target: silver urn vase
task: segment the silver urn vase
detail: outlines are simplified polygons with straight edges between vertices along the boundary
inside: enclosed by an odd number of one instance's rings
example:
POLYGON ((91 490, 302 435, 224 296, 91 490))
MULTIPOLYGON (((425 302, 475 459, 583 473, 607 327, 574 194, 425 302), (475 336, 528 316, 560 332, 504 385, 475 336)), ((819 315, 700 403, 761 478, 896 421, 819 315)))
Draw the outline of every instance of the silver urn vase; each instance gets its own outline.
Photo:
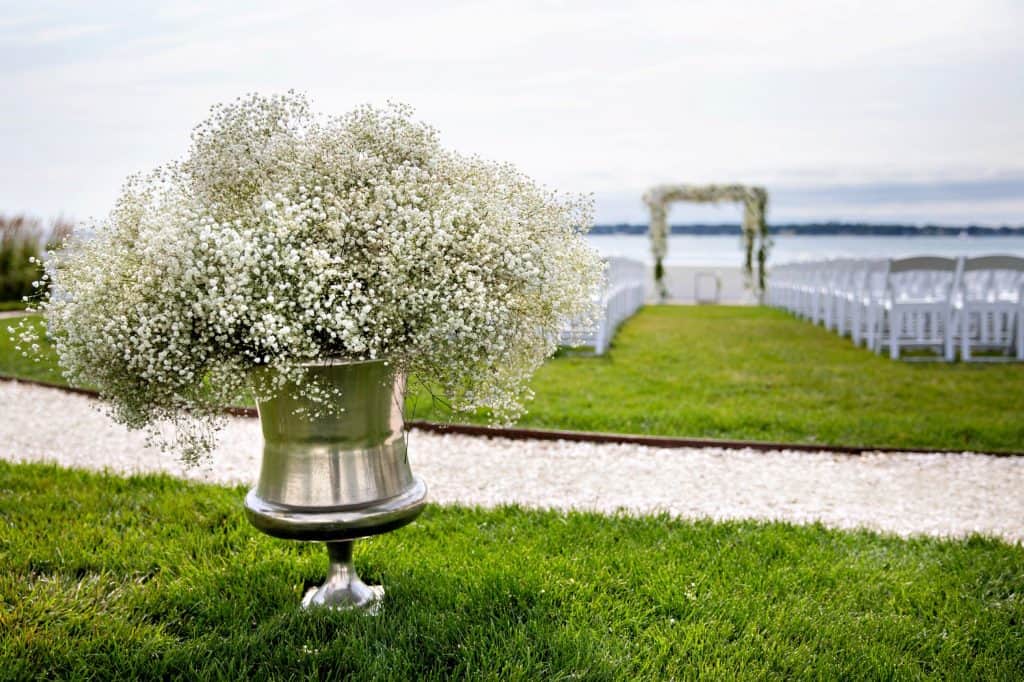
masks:
POLYGON ((417 517, 425 505, 427 489, 423 481, 411 473, 403 417, 404 377, 385 361, 335 361, 313 364, 307 368, 317 379, 340 389, 340 409, 328 417, 309 417, 310 403, 290 384, 270 400, 257 402, 264 441, 263 457, 258 483, 246 496, 245 507, 249 520, 258 530, 278 538, 326 543, 330 562, 327 579, 319 588, 311 588, 303 598, 302 607, 320 606, 375 610, 383 595, 382 586, 368 586, 357 577, 352 558, 354 541, 400 528, 417 517))

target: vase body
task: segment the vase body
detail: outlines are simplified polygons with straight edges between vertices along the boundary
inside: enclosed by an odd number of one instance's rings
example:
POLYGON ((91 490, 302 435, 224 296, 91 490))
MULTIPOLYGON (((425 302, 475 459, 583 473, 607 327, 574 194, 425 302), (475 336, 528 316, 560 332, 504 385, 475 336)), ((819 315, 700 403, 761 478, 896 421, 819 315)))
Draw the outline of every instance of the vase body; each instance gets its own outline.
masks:
MULTIPOLYGON (((426 500, 426 485, 411 473, 403 417, 404 377, 384 360, 368 361, 334 361, 310 365, 307 369, 314 381, 340 389, 339 404, 324 417, 309 414, 317 407, 304 398, 293 384, 284 386, 273 399, 257 403, 264 441, 263 456, 258 484, 246 496, 245 506, 250 522, 258 529, 277 538, 330 543, 331 575, 348 572, 363 589, 351 565, 351 546, 341 552, 339 544, 394 530, 412 521, 422 510, 426 500), (347 565, 336 566, 335 558, 347 556, 347 565)), ((362 606, 351 593, 320 601, 327 606, 362 606)), ((321 590, 339 581, 327 581, 321 590)))

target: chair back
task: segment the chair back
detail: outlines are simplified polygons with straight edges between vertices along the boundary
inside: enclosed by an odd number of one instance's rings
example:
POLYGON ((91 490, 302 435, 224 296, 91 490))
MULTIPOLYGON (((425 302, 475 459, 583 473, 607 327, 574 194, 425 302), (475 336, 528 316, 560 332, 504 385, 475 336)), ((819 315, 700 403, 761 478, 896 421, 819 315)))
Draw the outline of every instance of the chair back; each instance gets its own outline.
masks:
POLYGON ((964 267, 964 272, 980 270, 1003 270, 1020 272, 1024 272, 1024 258, 1011 255, 990 255, 974 257, 970 257, 965 260, 964 267))
POLYGON ((869 261, 865 269, 861 296, 873 300, 877 300, 884 296, 888 284, 890 260, 885 259, 880 260, 869 261))
POLYGON ((890 261, 889 268, 889 272, 893 274, 908 272, 955 272, 957 268, 957 259, 932 256, 921 256, 901 259, 895 259, 890 261))
POLYGON ((959 275, 961 271, 962 259, 929 256, 889 260, 886 289, 889 299, 895 302, 946 303, 952 304, 953 294, 959 287, 959 275))
POLYGON ((966 258, 959 300, 997 302, 1014 302, 1020 300, 1020 290, 1024 283, 1024 258, 1002 254, 966 258))

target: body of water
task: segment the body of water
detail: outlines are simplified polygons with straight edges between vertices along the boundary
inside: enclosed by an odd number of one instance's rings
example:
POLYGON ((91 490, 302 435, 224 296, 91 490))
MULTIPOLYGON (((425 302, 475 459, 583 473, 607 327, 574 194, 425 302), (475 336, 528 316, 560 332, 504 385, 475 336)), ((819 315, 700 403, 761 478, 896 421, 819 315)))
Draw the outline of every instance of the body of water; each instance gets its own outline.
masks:
MULTIPOLYGON (((1024 237, 1014 236, 991 237, 905 236, 814 236, 778 235, 773 237, 773 245, 770 252, 769 264, 832 258, 898 258, 922 255, 932 255, 949 257, 986 255, 1000 253, 1024 257, 1024 237)), ((672 235, 669 239, 666 265, 742 266, 743 251, 739 236, 716 236, 672 235)), ((604 256, 622 256, 653 264, 648 235, 588 235, 587 240, 604 256)))

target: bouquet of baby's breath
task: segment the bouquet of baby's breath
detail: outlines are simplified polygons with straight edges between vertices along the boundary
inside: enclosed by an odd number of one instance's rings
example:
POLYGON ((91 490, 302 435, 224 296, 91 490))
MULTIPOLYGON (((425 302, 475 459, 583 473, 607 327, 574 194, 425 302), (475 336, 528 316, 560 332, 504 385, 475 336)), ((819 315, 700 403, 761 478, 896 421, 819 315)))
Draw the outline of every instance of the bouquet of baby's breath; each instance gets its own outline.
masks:
MULTIPOLYGON (((529 376, 552 351, 566 322, 585 316, 603 275, 600 260, 581 235, 589 224, 589 203, 546 191, 512 167, 454 153, 441 147, 435 129, 413 120, 408 107, 360 108, 334 119, 315 116, 301 95, 251 96, 213 109, 211 117, 195 129, 187 158, 130 180, 110 216, 67 243, 49 262, 50 294, 41 305, 68 380, 97 387, 121 423, 160 430, 172 422, 179 448, 192 457, 209 449, 220 408, 252 388, 251 376, 277 376, 303 385, 308 397, 330 409, 331 395, 304 375, 302 364, 317 360, 386 358, 462 410, 489 409, 501 421, 521 413, 529 376)), ((258 388, 272 396, 275 384, 258 388)))

